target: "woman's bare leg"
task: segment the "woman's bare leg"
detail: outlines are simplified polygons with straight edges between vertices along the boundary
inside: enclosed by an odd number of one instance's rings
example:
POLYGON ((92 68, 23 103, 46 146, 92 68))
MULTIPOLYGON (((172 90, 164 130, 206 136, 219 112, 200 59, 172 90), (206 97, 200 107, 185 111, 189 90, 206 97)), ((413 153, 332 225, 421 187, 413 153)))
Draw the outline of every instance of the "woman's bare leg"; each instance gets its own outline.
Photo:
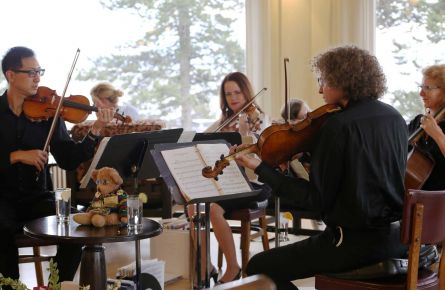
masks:
POLYGON ((220 280, 226 282, 233 280, 235 276, 239 273, 240 267, 237 261, 236 254, 235 244, 232 231, 227 221, 224 217, 224 210, 219 205, 215 204, 211 204, 210 214, 210 218, 215 236, 224 255, 226 259, 227 267, 226 271, 220 280))

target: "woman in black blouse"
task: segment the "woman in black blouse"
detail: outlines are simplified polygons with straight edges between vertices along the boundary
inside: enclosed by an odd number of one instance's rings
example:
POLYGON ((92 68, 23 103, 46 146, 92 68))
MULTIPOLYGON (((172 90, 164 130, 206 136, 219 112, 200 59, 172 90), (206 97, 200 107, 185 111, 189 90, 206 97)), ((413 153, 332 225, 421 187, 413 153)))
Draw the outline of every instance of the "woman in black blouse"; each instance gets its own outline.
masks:
POLYGON ((445 65, 433 65, 426 68, 422 71, 423 75, 423 80, 420 86, 420 92, 426 111, 425 115, 417 115, 410 123, 408 127, 410 135, 417 130, 420 126, 426 133, 416 144, 422 151, 427 153, 435 162, 432 172, 421 189, 427 190, 445 190, 445 120, 437 122, 433 117, 438 111, 445 108, 445 65))

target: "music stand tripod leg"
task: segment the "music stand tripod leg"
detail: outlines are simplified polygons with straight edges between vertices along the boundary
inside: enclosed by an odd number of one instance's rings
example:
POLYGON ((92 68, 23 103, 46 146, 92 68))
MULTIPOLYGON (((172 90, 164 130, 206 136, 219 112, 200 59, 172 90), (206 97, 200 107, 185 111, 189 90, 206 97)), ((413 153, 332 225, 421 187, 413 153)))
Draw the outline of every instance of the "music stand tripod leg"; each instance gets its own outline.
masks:
POLYGON ((205 217, 206 245, 205 243, 206 249, 206 264, 205 271, 206 269, 205 276, 205 287, 208 288, 210 287, 210 275, 209 271, 210 267, 210 203, 206 201, 205 206, 205 217))
POLYGON ((197 282, 196 280, 197 289, 203 289, 205 285, 202 285, 201 272, 201 222, 200 203, 197 203, 196 206, 195 214, 193 218, 193 221, 195 226, 196 248, 196 276, 197 282))

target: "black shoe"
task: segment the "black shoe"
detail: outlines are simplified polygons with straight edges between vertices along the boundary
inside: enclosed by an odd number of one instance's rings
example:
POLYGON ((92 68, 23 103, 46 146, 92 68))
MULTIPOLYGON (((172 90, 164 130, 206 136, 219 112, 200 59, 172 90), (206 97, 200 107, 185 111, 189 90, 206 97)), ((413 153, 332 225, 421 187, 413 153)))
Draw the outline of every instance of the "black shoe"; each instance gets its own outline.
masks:
POLYGON ((217 283, 218 275, 219 274, 216 268, 214 266, 211 271, 209 277, 210 275, 211 280, 212 278, 215 284, 217 283))
POLYGON ((239 270, 239 271, 232 280, 228 281, 225 281, 219 280, 214 284, 217 285, 218 285, 226 283, 237 280, 241 278, 242 269, 239 270))
MULTIPOLYGON (((214 279, 213 280, 216 286, 218 277, 219 274, 217 269, 213 266, 213 267, 209 274, 210 279, 214 279)), ((197 281, 195 281, 193 287, 193 289, 197 289, 198 288, 197 283, 197 281)), ((201 284, 205 284, 203 280, 201 284)))

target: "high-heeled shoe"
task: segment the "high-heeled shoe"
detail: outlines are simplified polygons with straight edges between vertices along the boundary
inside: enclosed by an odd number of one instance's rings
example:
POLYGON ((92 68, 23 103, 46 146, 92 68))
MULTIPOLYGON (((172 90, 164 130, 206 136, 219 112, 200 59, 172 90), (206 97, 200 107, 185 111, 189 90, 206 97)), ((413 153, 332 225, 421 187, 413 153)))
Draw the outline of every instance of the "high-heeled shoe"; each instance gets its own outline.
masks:
POLYGON ((217 269, 214 267, 213 266, 212 270, 211 270, 209 275, 212 280, 213 278, 213 280, 215 284, 217 283, 218 275, 219 274, 217 269))
POLYGON ((241 278, 242 270, 241 268, 239 271, 232 280, 228 281, 225 281, 219 280, 214 284, 217 285, 218 285, 226 283, 237 280, 241 278))
MULTIPOLYGON (((209 278, 213 280, 215 284, 216 285, 219 273, 215 266, 213 266, 209 274, 209 278)), ((193 289, 197 289, 198 288, 197 285, 197 281, 195 280, 193 287, 193 289)), ((203 284, 203 281, 202 282, 203 284)))

